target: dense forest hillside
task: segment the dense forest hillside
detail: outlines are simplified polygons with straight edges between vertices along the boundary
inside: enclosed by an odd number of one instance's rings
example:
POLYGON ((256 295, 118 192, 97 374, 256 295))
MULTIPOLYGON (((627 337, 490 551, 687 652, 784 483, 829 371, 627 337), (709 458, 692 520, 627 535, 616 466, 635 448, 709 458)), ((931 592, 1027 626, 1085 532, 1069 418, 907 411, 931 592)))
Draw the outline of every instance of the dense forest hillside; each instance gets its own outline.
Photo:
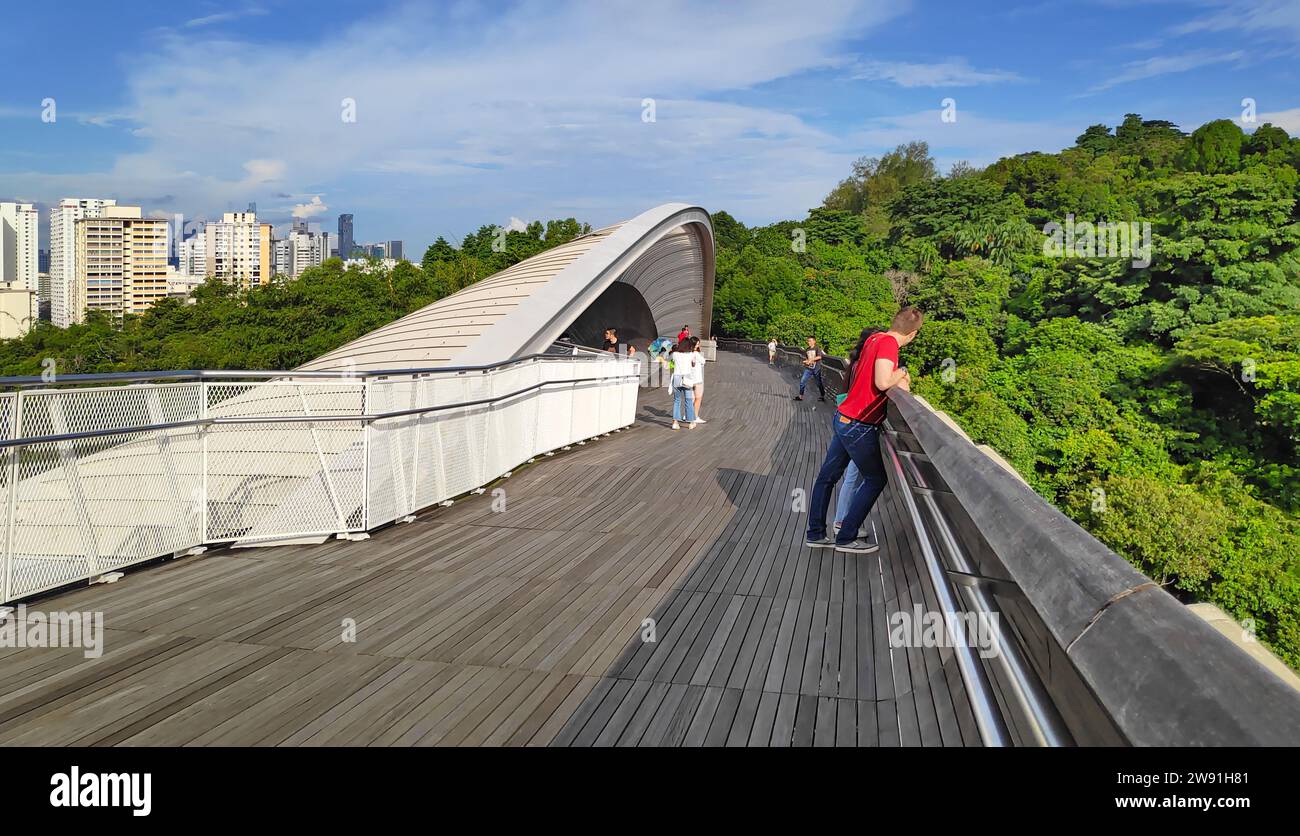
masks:
MULTIPOLYGON (((719 246, 714 330, 720 334, 797 343, 812 334, 834 353, 845 353, 862 327, 884 325, 901 304, 918 304, 929 316, 920 336, 904 353, 916 376, 914 390, 954 416, 974 438, 999 450, 1041 494, 1174 593, 1213 601, 1249 625, 1294 667, 1300 668, 1300 217, 1300 141, 1267 124, 1246 135, 1231 121, 1210 122, 1187 135, 1169 123, 1130 115, 1116 128, 1090 126, 1068 150, 1006 158, 981 171, 962 164, 941 175, 923 142, 902 146, 879 158, 865 159, 806 217, 749 229, 723 211, 713 217, 719 246)), ((418 265, 360 270, 333 260, 297 279, 243 293, 214 282, 200 288, 193 306, 170 300, 116 328, 103 318, 64 330, 41 324, 24 338, 0 344, 0 374, 39 374, 45 358, 55 358, 59 373, 149 369, 293 367, 498 270, 582 233, 587 227, 570 218, 508 233, 503 252, 494 251, 494 228, 483 227, 456 247, 439 238, 418 265)))
POLYGON ((865 159, 804 219, 749 230, 723 212, 714 217, 719 243, 715 317, 719 333, 796 344, 811 334, 842 355, 863 325, 885 325, 899 304, 916 304, 930 317, 903 360, 920 375, 913 390, 953 415, 972 437, 999 450, 1039 492, 1173 593, 1214 601, 1253 628, 1294 667, 1300 666, 1300 217, 1297 207, 1300 141, 1267 124, 1246 135, 1232 121, 1211 122, 1186 135, 1169 123, 1129 115, 1116 130, 1093 125, 1062 153, 1025 153, 977 171, 961 164, 941 177, 923 142, 906 145, 878 159, 865 159))

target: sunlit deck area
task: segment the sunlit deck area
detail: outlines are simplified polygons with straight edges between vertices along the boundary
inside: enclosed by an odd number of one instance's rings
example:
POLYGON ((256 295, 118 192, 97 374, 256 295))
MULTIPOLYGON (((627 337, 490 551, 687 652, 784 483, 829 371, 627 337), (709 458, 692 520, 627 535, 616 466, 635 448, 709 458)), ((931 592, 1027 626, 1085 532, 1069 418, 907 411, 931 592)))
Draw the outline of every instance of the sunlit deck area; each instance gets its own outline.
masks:
POLYGON ((670 431, 668 392, 643 389, 634 428, 538 460, 487 491, 381 530, 365 541, 222 550, 141 567, 115 584, 79 587, 27 603, 40 611, 102 611, 106 630, 102 657, 87 660, 82 649, 0 649, 0 745, 976 745, 980 742, 966 690, 948 649, 889 648, 886 626, 890 612, 937 608, 894 482, 872 515, 883 546, 878 556, 854 557, 802 547, 805 516, 795 505, 797 489, 809 490, 829 432, 830 403, 793 403, 791 373, 751 357, 722 352, 708 371, 703 427, 670 431), (646 618, 654 621, 654 642, 642 641, 646 618))

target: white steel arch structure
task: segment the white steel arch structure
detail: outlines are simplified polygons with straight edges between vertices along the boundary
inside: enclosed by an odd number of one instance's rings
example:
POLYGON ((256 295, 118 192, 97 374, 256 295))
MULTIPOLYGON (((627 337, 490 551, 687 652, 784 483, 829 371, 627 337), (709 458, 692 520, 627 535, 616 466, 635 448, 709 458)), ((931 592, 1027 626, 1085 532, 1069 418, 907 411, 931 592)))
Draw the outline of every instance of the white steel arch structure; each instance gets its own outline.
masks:
POLYGON ((661 334, 674 334, 685 324, 697 335, 709 337, 714 279, 714 244, 708 212, 697 206, 674 202, 656 207, 630 220, 606 227, 530 258, 365 335, 300 367, 304 370, 346 371, 491 364, 541 351, 552 344, 612 283, 622 282, 636 288, 646 302, 661 334))

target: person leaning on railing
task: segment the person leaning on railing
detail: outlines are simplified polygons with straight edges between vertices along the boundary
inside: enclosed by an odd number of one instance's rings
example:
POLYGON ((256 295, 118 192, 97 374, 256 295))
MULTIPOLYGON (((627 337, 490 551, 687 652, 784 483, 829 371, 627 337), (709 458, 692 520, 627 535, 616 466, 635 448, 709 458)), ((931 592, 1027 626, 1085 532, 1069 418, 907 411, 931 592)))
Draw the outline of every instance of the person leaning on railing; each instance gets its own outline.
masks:
POLYGON ((875 536, 859 538, 859 529, 885 487, 887 479, 880 452, 880 436, 888 402, 887 390, 897 387, 910 390, 910 377, 906 369, 898 365, 898 350, 913 340, 921 327, 923 316, 917 308, 907 306, 894 315, 889 331, 874 334, 864 333, 855 351, 859 367, 852 380, 847 396, 839 406, 827 452, 813 488, 805 545, 814 548, 829 548, 848 553, 870 553, 880 548, 875 536), (856 490, 834 542, 826 536, 826 519, 832 490, 851 460, 861 473, 862 485, 856 490))

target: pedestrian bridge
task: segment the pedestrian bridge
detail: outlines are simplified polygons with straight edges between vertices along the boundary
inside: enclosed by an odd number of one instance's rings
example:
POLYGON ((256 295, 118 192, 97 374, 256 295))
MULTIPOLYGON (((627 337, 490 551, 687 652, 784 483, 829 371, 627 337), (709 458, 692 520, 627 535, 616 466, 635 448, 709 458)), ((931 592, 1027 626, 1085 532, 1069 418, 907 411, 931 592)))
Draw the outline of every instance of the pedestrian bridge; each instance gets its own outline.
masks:
POLYGON ((67 745, 1196 745, 1300 743, 1300 697, 1288 685, 1055 510, 919 400, 901 392, 892 400, 885 455, 891 482, 871 516, 883 546, 864 558, 803 548, 804 504, 829 437, 831 404, 790 400, 798 364, 788 352, 769 366, 764 348, 725 339, 707 374, 706 425, 672 432, 669 396, 639 361, 555 343, 563 333, 586 343, 609 320, 663 333, 687 324, 708 336, 713 244, 702 209, 672 205, 534 258, 294 371, 11 382, 6 409, 4 600, 31 613, 103 613, 99 649, 15 640, 0 648, 0 744, 67 745))

